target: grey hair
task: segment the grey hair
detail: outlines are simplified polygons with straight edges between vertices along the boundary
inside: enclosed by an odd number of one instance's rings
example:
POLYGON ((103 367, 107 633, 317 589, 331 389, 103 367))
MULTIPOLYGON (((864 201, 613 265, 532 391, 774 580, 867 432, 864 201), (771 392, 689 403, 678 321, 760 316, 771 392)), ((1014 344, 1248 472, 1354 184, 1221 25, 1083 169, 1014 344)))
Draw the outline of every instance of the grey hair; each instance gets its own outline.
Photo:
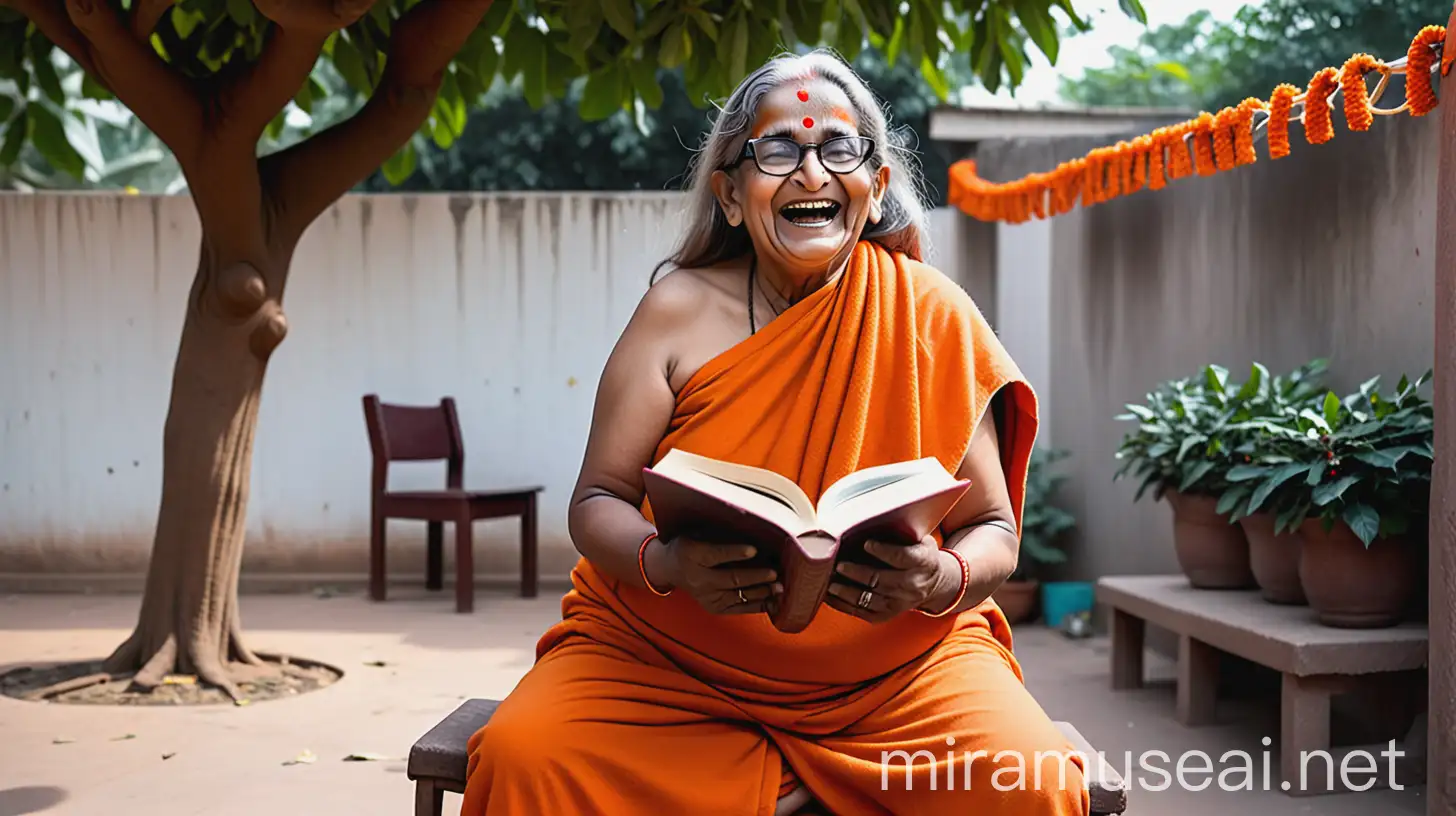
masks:
POLYGON ((710 185, 713 173, 733 161, 740 153, 765 95, 789 80, 813 77, 832 82, 847 95, 860 126, 860 134, 874 139, 875 148, 866 165, 876 174, 883 165, 890 168, 890 182, 882 200, 882 217, 878 223, 866 223, 861 238, 872 240, 892 252, 900 252, 918 261, 924 261, 930 250, 929 214, 921 193, 924 183, 912 151, 903 145, 901 136, 890 131, 889 115, 879 99, 852 67, 833 53, 822 49, 800 55, 788 53, 775 57, 745 78, 721 107, 709 133, 690 164, 685 228, 674 252, 657 266, 652 275, 654 281, 663 267, 699 268, 742 256, 754 249, 747 228, 729 224, 710 185))

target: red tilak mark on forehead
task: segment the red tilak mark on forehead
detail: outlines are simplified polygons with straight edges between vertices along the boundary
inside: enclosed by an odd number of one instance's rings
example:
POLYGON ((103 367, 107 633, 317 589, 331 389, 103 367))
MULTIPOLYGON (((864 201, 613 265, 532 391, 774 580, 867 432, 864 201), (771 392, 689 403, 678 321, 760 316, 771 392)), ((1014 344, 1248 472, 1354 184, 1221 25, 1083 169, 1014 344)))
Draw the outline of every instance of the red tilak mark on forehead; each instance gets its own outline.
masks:
POLYGON ((805 128, 808 129, 812 128, 814 125, 814 121, 812 117, 805 117, 802 123, 805 128))
POLYGON ((798 99, 802 102, 807 102, 809 99, 809 95, 807 91, 802 89, 797 92, 798 99))

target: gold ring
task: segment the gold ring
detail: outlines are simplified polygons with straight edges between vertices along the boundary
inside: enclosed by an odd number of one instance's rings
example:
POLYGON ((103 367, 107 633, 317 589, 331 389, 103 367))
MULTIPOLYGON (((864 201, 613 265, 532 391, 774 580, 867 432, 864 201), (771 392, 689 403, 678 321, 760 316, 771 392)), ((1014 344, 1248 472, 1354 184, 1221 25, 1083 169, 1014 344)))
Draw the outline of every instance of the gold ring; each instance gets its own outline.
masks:
POLYGON ((864 609, 868 609, 872 596, 871 590, 866 589, 862 593, 859 599, 858 606, 864 609))

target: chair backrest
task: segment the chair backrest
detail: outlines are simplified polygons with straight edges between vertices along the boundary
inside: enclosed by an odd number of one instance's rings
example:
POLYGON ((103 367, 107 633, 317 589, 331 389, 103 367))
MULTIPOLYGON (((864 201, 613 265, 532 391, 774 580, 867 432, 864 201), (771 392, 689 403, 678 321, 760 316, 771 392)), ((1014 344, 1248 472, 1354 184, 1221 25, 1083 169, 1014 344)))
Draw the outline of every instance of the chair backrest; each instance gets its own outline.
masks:
POLYGON ((464 456, 463 441, 454 398, 446 396, 435 406, 400 405, 383 403, 375 393, 363 396, 363 406, 373 459, 376 490, 384 490, 388 464, 392 461, 447 461, 446 487, 461 488, 464 456))

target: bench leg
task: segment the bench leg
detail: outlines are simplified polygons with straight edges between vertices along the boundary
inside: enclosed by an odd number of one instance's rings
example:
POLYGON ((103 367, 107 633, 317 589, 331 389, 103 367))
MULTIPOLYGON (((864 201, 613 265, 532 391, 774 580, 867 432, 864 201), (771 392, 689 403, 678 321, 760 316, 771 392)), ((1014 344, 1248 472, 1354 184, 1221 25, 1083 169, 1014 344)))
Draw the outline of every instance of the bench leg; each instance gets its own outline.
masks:
POLYGON ((427 590, 437 591, 443 588, 443 523, 436 521, 427 522, 427 546, 426 585, 427 590))
POLYGON ((1143 620, 1118 609, 1113 609, 1111 640, 1111 659, 1112 689, 1117 690, 1128 690, 1142 688, 1144 675, 1143 669, 1145 624, 1143 620))
POLYGON ((441 816, 443 809, 443 791, 432 779, 421 779, 416 782, 415 809, 415 816, 441 816))
POLYGON ((525 508, 521 518, 521 597, 532 598, 537 595, 538 569, 537 524, 537 496, 533 493, 526 498, 525 508))
POLYGON ((1177 719, 1184 726, 1197 726, 1211 724, 1216 720, 1216 711, 1219 655, 1218 650, 1196 639, 1183 634, 1180 638, 1178 665, 1177 696, 1177 719))
POLYGON ((473 613, 474 581, 472 519, 467 511, 462 511, 460 516, 454 522, 456 537, 455 569, 456 573, 456 612, 463 614, 473 613))
POLYGON ((1282 787, 1285 791, 1295 795, 1320 792, 1326 788, 1327 776, 1324 757, 1311 755, 1316 751, 1329 752, 1331 745, 1330 731, 1331 689, 1316 678, 1303 678, 1287 673, 1282 676, 1280 753, 1282 787))

